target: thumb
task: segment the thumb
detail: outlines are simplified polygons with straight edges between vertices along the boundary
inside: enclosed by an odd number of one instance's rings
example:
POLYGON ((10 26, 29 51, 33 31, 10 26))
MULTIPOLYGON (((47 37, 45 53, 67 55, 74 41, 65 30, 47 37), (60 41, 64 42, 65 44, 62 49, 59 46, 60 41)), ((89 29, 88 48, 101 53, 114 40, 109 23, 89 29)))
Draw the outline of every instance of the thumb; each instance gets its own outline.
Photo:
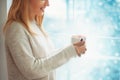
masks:
POLYGON ((80 46, 84 45, 85 43, 85 41, 82 41, 74 43, 74 45, 79 47, 80 46))

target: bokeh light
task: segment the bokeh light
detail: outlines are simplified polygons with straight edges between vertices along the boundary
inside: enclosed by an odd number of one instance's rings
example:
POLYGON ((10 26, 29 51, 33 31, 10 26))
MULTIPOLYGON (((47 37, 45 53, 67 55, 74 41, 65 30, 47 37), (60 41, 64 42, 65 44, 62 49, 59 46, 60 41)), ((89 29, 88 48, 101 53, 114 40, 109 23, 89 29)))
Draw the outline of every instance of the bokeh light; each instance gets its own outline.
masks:
POLYGON ((57 2, 57 1, 61 3, 60 5, 53 4, 49 6, 49 11, 46 11, 45 22, 44 24, 46 29, 50 35, 54 42, 57 48, 60 48, 70 43, 70 41, 71 35, 76 34, 85 35, 87 39, 86 42, 87 47, 87 51, 85 55, 80 58, 75 58, 70 61, 69 62, 58 69, 57 70, 57 80, 120 80, 120 44, 120 17, 120 0, 72 0, 51 0, 51 3, 57 2), (53 9, 52 5, 56 5, 57 6, 53 6, 57 9, 53 9), (51 12, 55 14, 49 15, 47 15, 51 12), (58 15, 53 15, 56 14, 58 15))

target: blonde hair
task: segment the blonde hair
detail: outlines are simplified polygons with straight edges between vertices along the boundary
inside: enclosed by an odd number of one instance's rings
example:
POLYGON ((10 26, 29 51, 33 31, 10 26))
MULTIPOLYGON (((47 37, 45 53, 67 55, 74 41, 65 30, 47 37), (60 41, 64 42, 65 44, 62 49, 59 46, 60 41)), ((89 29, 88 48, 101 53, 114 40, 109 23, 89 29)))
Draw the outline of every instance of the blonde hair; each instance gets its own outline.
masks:
MULTIPOLYGON (((29 0, 12 0, 12 4, 9 11, 7 20, 5 25, 3 29, 4 33, 9 26, 7 25, 9 25, 14 21, 15 21, 19 22, 23 24, 23 28, 24 26, 28 31, 29 33, 33 35, 34 34, 36 34, 30 29, 29 24, 29 0)), ((40 28, 41 30, 44 34, 45 36, 45 33, 42 27, 43 16, 37 16, 36 15, 35 20, 37 24, 40 28)))

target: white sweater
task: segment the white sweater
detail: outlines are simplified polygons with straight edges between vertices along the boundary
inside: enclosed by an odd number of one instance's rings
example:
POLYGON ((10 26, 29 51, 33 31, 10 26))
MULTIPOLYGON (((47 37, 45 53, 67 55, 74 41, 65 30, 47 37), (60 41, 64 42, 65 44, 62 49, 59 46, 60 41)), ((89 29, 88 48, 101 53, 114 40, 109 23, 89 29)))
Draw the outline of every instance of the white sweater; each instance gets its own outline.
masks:
POLYGON ((60 66, 64 64, 70 59, 73 57, 75 57, 77 53, 76 53, 75 49, 72 44, 62 49, 54 51, 53 45, 52 44, 50 40, 43 35, 41 31, 35 23, 31 23, 31 27, 33 31, 34 31, 39 34, 34 36, 33 36, 29 34, 29 33, 23 26, 23 25, 17 22, 13 22, 9 27, 6 32, 5 37, 6 57, 7 56, 8 74, 8 80, 54 80, 53 71, 60 66))

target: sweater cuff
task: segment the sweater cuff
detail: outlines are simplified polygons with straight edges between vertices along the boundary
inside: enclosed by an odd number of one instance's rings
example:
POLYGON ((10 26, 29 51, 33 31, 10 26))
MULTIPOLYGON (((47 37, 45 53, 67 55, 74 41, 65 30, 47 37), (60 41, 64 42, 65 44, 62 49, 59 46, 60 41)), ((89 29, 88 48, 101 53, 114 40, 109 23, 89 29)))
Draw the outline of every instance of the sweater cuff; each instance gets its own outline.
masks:
POLYGON ((68 59, 72 57, 76 57, 77 55, 77 53, 74 46, 72 44, 70 45, 64 50, 66 54, 67 55, 65 55, 68 59))

